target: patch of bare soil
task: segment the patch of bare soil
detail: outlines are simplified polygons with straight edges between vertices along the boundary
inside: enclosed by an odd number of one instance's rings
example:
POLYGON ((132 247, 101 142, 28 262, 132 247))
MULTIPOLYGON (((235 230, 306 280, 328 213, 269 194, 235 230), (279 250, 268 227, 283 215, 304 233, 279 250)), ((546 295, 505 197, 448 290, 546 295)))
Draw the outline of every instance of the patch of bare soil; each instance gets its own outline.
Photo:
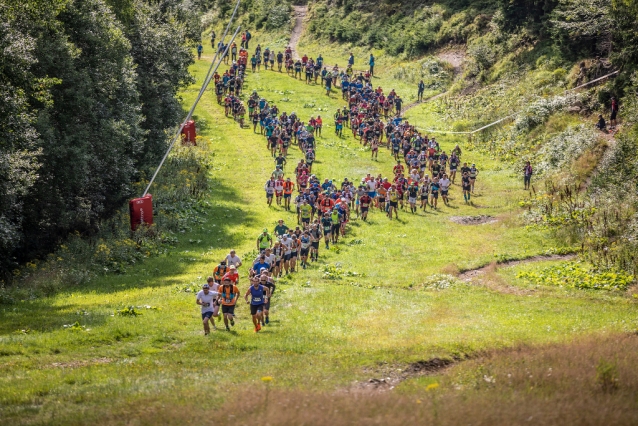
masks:
POLYGON ((476 216, 454 216, 450 217, 450 220, 455 223, 463 225, 477 225, 493 223, 498 221, 498 219, 492 216, 486 215, 480 215, 476 216))
POLYGON ((303 21, 307 14, 308 8, 306 4, 302 6, 293 6, 295 19, 295 24, 291 34, 289 45, 291 48, 293 56, 293 59, 301 59, 297 51, 297 46, 301 37, 303 30, 303 21))
POLYGON ((466 54, 463 50, 457 49, 451 49, 440 52, 436 55, 440 60, 448 63, 452 65, 454 69, 455 74, 460 74, 463 65, 466 59, 466 54))
POLYGON ((435 357, 435 358, 415 362, 403 367, 386 365, 371 372, 378 376, 369 379, 363 382, 357 382, 353 388, 356 391, 368 391, 383 392, 392 390, 403 381, 414 377, 435 374, 463 359, 459 357, 448 359, 435 357))
POLYGON ((495 266, 514 266, 519 264, 542 261, 561 260, 570 260, 576 257, 575 253, 565 255, 539 255, 524 259, 507 261, 488 265, 478 268, 466 271, 457 276, 460 280, 468 282, 490 271, 494 270, 495 266))

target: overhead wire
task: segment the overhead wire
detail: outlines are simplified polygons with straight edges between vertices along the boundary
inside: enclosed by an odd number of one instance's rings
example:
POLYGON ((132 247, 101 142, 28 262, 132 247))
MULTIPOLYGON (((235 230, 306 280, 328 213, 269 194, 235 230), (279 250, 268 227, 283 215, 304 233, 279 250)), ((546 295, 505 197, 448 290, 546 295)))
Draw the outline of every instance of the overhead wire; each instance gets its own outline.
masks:
MULTIPOLYGON (((223 54, 219 56, 219 48, 216 52, 210 67, 198 94, 185 119, 183 120, 173 138, 167 150, 155 171, 146 188, 142 196, 145 197, 169 154, 182 132, 188 121, 191 119, 195 109, 211 80, 228 52, 228 50, 242 27, 238 26, 230 41, 225 47, 223 54)), ((223 45, 224 40, 230 28, 232 22, 238 10, 241 0, 238 0, 220 41, 221 45, 223 45)))

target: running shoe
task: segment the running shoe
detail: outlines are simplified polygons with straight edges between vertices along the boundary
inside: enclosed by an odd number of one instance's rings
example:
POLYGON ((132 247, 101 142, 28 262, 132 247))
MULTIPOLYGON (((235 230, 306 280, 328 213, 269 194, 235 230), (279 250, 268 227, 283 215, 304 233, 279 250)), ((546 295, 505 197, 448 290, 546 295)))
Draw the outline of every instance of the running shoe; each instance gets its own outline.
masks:
POLYGON ((261 325, 259 324, 257 324, 257 331, 260 331, 261 329, 261 325))
POLYGON ((228 326, 226 326, 226 331, 230 331, 230 327, 228 326))
POLYGON ((231 326, 233 326, 235 325, 234 319, 232 319, 230 320, 231 326))
POLYGON ((265 319, 265 323, 268 324, 269 324, 269 317, 266 317, 265 319))

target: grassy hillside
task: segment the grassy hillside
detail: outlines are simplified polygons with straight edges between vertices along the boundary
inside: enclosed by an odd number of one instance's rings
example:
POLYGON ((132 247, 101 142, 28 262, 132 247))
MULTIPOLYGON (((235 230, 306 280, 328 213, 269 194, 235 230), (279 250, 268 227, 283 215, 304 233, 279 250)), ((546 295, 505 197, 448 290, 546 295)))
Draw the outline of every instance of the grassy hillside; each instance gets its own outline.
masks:
MULTIPOLYGON (((480 281, 465 282, 455 277, 458 272, 504 260, 565 251, 565 242, 547 228, 527 226, 521 217, 521 201, 530 200, 517 175, 511 173, 510 163, 488 151, 468 144, 466 138, 444 135, 439 138, 446 151, 458 143, 464 148, 463 161, 475 162, 481 171, 474 206, 462 204, 459 186, 453 186, 451 206, 415 215, 400 211, 400 220, 389 222, 383 214, 375 211, 368 222, 352 221, 346 239, 329 251, 321 248, 319 262, 278 282, 271 323, 261 334, 253 334, 247 307, 238 308, 238 324, 231 333, 219 331, 204 339, 194 294, 217 263, 232 247, 248 262, 254 254, 255 238, 263 227, 273 228, 279 217, 294 225, 294 216, 277 207, 267 208, 262 187, 274 167, 262 137, 226 118, 211 94, 205 96, 195 114, 201 133, 214 153, 212 183, 203 220, 179 234, 176 249, 131 267, 123 274, 102 276, 81 287, 65 286, 49 297, 40 294, 0 306, 0 419, 10 424, 116 424, 139 418, 142 424, 184 422, 181 412, 189 412, 188 419, 211 415, 192 405, 210 404, 213 408, 235 403, 227 414, 250 420, 261 407, 262 397, 287 401, 291 392, 324 390, 329 396, 386 374, 385 365, 405 369, 410 363, 436 358, 458 360, 524 344, 541 350, 545 344, 566 345, 575 337, 633 332, 637 327, 635 298, 622 291, 601 292, 541 284, 523 279, 519 272, 542 273, 557 262, 489 270, 480 281), (466 227, 450 221, 450 217, 480 215, 497 217, 496 223, 466 227)), ((390 175, 393 161, 383 149, 376 163, 350 134, 338 139, 331 130, 331 113, 344 102, 337 96, 326 97, 319 86, 306 85, 285 75, 263 70, 247 77, 246 91, 256 90, 285 111, 296 111, 303 119, 319 114, 325 117, 324 135, 319 140, 315 172, 320 178, 359 179, 367 173, 390 175)), ((408 399, 397 402, 389 396, 388 404, 413 404, 430 384, 440 383, 449 396, 460 382, 443 370, 426 377, 407 380, 399 387, 408 399)), ((389 57, 381 57, 379 84, 406 94, 412 84, 394 76, 389 57)), ((496 375, 496 386, 505 383, 503 366, 490 373, 480 362, 449 373, 479 377, 476 383, 492 386, 482 377, 496 375)), ((186 106, 193 100, 212 56, 209 48, 191 70, 197 82, 182 94, 186 106)), ((452 124, 416 108, 407 117, 423 129, 452 124)), ((325 58, 343 63, 346 59, 335 45, 321 47, 325 58)), ((285 39, 264 36, 256 41, 275 49, 284 48, 285 39)), ((434 396, 425 405, 422 418, 442 412, 434 396)), ((514 401, 494 392, 477 398, 498 399, 502 411, 514 401)), ((272 423, 298 424, 298 417, 285 418, 275 411, 272 423)), ((628 378, 621 362, 622 390, 633 389, 633 378, 628 378)), ((535 385, 522 379, 515 384, 514 394, 535 385)), ((595 365, 586 369, 598 396, 595 365)), ((546 387, 563 393, 552 380, 537 378, 546 387)), ((460 399, 475 396, 471 379, 460 399)), ((301 157, 293 146, 289 165, 301 157)), ((315 53, 317 48, 306 40, 302 46, 315 53)), ((378 395, 362 399, 364 408, 378 395)), ((449 81, 431 94, 449 89, 449 81)), ((537 399, 551 405, 541 391, 537 399)), ((220 422, 231 422, 233 418, 221 416, 220 422)))

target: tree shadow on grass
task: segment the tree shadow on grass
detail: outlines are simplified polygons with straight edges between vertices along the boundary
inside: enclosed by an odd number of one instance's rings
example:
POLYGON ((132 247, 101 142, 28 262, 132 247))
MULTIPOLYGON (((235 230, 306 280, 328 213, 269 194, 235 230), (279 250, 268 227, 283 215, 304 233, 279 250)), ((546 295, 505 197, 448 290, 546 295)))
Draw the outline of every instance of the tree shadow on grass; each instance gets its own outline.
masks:
POLYGON ((96 314, 86 315, 85 308, 75 304, 52 305, 48 299, 37 299, 32 301, 26 301, 12 306, 7 306, 0 314, 0 335, 17 334, 29 334, 33 331, 44 332, 49 332, 55 330, 63 330, 65 325, 72 325, 77 322, 82 325, 78 328, 68 329, 69 333, 78 333, 85 332, 85 328, 90 328, 101 325, 106 321, 106 316, 96 314))
MULTIPOLYGON (((65 293, 89 293, 106 294, 152 287, 156 288, 178 285, 190 285, 180 277, 189 269, 196 269, 200 271, 202 284, 221 259, 210 259, 211 251, 234 248, 245 241, 245 234, 233 231, 238 225, 249 226, 255 223, 256 217, 252 212, 250 202, 242 197, 236 189, 219 181, 215 181, 209 195, 205 200, 207 204, 204 213, 189 224, 187 229, 179 233, 167 233, 166 236, 177 238, 177 244, 169 250, 167 254, 149 258, 137 264, 126 266, 126 273, 105 275, 81 285, 63 284, 58 292, 58 297, 64 297, 65 293)), ((0 305, 0 319, 3 307, 5 312, 19 312, 25 318, 40 311, 55 315, 57 311, 52 311, 48 306, 51 302, 50 298, 43 297, 31 302, 12 305, 0 305)), ((31 319, 19 322, 25 326, 35 326, 44 316, 37 315, 38 319, 31 319)), ((161 223, 162 217, 156 217, 155 223, 161 223)))

